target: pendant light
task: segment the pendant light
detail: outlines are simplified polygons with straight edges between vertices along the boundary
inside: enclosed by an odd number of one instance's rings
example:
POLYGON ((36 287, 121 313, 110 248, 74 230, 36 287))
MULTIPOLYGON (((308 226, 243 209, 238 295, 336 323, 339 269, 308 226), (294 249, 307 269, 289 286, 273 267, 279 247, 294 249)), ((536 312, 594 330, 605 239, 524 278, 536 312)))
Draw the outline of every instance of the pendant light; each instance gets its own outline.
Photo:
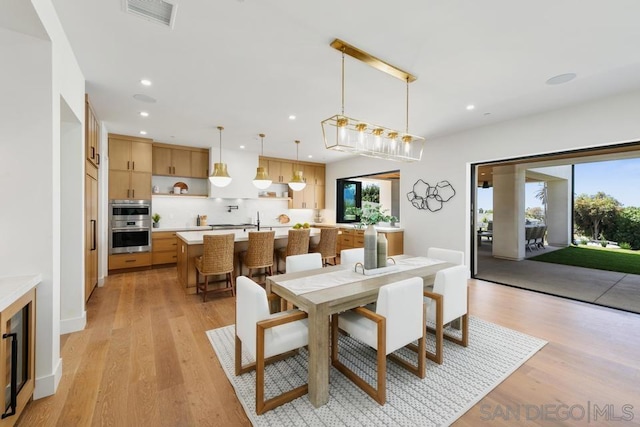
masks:
POLYGON ((232 179, 229 175, 227 171, 227 165, 222 162, 222 131, 225 129, 221 126, 216 126, 219 131, 220 139, 220 146, 219 150, 220 156, 220 163, 214 163, 214 169, 213 174, 209 176, 209 179, 212 184, 218 187, 225 187, 230 183, 232 179))
MULTIPOLYGON (((272 181, 268 176, 266 172, 264 167, 258 166, 257 169, 256 175, 253 181, 254 186, 261 190, 265 189, 271 185, 272 181)), ((265 134, 261 133, 259 135, 261 139, 261 157, 263 157, 263 150, 264 140, 265 134)))
POLYGON ((298 149, 300 141, 296 139, 296 164, 294 165, 294 169, 293 176, 289 182, 289 187, 294 191, 300 191, 304 189, 306 185, 306 183, 303 178, 303 172, 300 170, 296 170, 298 167, 298 149))

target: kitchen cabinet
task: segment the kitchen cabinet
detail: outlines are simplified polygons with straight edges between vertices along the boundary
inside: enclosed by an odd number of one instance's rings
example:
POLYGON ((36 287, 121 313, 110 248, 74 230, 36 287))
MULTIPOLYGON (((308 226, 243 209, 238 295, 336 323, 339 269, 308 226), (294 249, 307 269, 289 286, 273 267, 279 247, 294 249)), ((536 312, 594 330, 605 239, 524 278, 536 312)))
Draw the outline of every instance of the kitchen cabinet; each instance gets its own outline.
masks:
POLYGON ((325 209, 325 186, 321 185, 307 184, 303 190, 297 191, 290 191, 293 193, 292 197, 291 208, 296 209, 325 209))
POLYGON ((260 166, 265 167, 268 175, 273 183, 288 183, 293 175, 293 164, 289 161, 277 159, 267 158, 261 158, 259 162, 260 166))
POLYGON ((36 292, 34 287, 25 293, 0 312, 0 336, 4 339, 0 349, 0 376, 5 384, 3 396, 5 414, 0 422, 0 427, 6 427, 15 425, 27 404, 31 399, 33 395, 35 380, 35 356, 36 292), (15 369, 16 384, 12 384, 12 369, 15 369))
MULTIPOLYGON (((342 229, 342 231, 338 238, 340 250, 355 248, 364 248, 364 229, 342 229)), ((387 254, 390 256, 399 255, 404 253, 403 248, 403 231, 395 231, 391 232, 378 232, 378 234, 384 234, 387 239, 388 245, 387 254)))
POLYGON ((100 163, 100 124, 89 102, 88 94, 85 94, 85 141, 86 159, 95 167, 99 167, 100 163))
POLYGON ((177 243, 176 232, 166 231, 168 232, 152 232, 152 265, 177 263, 177 243))
POLYGON ((151 199, 152 150, 151 140, 147 139, 110 134, 109 139, 109 199, 151 199))
POLYGON ((85 303, 97 285, 98 281, 98 203, 98 179, 96 167, 87 160, 85 179, 85 287, 85 303))
POLYGON ((108 270, 116 270, 128 268, 139 267, 147 267, 151 266, 152 262, 152 252, 140 252, 136 253, 118 254, 109 255, 108 264, 108 270))
POLYGON ((109 170, 119 170, 152 173, 152 140, 149 139, 110 134, 109 137, 109 170))
POLYGON ((201 149, 197 151, 191 151, 191 177, 196 178, 208 178, 209 174, 209 149, 201 149))
POLYGON ((153 175, 162 176, 172 176, 192 178, 208 178, 209 150, 200 148, 192 147, 178 146, 160 143, 153 143, 153 175))

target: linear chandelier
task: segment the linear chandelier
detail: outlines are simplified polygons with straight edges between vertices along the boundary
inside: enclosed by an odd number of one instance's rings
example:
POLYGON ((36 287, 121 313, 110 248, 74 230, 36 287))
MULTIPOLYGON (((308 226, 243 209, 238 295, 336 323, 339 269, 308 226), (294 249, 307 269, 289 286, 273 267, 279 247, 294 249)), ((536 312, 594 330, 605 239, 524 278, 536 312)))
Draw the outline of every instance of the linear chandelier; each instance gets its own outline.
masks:
POLYGON ((421 160, 425 138, 408 133, 409 101, 409 83, 415 81, 416 77, 336 38, 331 44, 332 47, 342 52, 342 106, 341 113, 333 116, 321 122, 325 147, 329 149, 378 158, 398 161, 411 162, 421 160), (345 53, 375 68, 400 79, 406 82, 406 126, 404 132, 345 116, 344 111, 344 94, 345 90, 344 65, 344 59, 345 53))

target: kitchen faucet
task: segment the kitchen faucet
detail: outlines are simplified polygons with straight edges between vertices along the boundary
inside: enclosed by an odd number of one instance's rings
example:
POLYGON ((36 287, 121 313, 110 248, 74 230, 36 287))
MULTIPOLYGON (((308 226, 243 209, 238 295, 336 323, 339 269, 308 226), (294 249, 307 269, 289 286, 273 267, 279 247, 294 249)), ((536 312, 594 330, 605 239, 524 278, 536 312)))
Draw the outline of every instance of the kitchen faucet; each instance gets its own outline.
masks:
POLYGON ((257 227, 257 231, 260 231, 260 218, 259 211, 257 211, 257 218, 256 223, 257 227))
POLYGON ((238 210, 238 205, 230 205, 226 206, 228 209, 229 214, 232 210, 238 210))

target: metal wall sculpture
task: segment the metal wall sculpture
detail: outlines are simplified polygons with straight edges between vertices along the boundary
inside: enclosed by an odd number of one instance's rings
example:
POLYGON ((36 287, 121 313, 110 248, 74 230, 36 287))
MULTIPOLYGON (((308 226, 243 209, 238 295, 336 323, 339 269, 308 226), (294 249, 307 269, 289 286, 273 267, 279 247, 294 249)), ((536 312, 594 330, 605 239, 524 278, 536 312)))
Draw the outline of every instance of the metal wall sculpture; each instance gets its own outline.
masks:
POLYGON ((427 210, 434 212, 441 210, 444 203, 448 201, 455 196, 456 192, 450 183, 445 180, 439 182, 434 186, 432 186, 421 179, 420 179, 413 185, 413 191, 407 193, 407 197, 414 207, 421 210, 427 210))

